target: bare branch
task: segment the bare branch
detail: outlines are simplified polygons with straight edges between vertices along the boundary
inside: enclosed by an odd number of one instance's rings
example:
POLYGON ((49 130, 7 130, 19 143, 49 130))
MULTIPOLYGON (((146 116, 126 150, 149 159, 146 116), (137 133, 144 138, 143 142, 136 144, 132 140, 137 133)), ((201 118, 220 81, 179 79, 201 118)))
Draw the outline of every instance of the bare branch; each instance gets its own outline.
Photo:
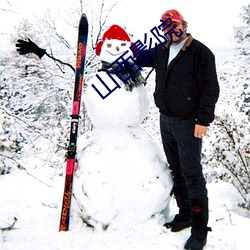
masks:
MULTIPOLYGON (((99 28, 95 43, 96 44, 100 38, 101 33, 102 33, 107 21, 107 19, 113 10, 115 6, 116 7, 120 2, 121 1, 118 1, 112 5, 109 9, 109 10, 106 15, 105 15, 103 19, 102 16, 103 18, 104 9, 105 3, 104 5, 105 0, 103 0, 101 5, 99 22, 99 28)), ((94 47, 92 43, 93 50, 95 46, 94 47)), ((93 24, 93 19, 92 22, 93 24)))
POLYGON ((9 231, 14 229, 14 226, 17 221, 17 219, 18 218, 14 217, 14 222, 10 225, 9 226, 4 228, 0 228, 1 231, 9 231))
MULTIPOLYGON (((56 58, 52 55, 51 55, 46 52, 45 54, 50 58, 54 60, 55 62, 59 62, 61 64, 65 65, 69 67, 74 71, 72 72, 75 72, 75 68, 71 65, 72 64, 66 63, 56 58)), ((60 68, 58 64, 56 65, 59 67, 62 72, 63 73, 64 73, 61 68, 60 68)))
POLYGON ((19 14, 19 13, 12 10, 11 10, 0 8, 0 11, 9 12, 17 14, 19 14))
MULTIPOLYGON (((229 130, 227 125, 226 125, 224 121, 221 121, 221 124, 224 129, 226 132, 226 133, 233 144, 232 146, 234 150, 238 155, 241 160, 242 164, 244 168, 249 181, 250 181, 250 174, 248 170, 249 167, 242 154, 239 148, 236 147, 236 143, 237 144, 232 131, 229 130)), ((235 126, 236 133, 238 134, 237 130, 237 126, 235 126)))
POLYGON ((16 167, 21 170, 23 170, 30 176, 43 184, 49 187, 54 188, 54 187, 44 182, 33 175, 29 173, 29 171, 14 159, 14 158, 0 153, 0 156, 7 158, 11 160, 16 163, 16 167))

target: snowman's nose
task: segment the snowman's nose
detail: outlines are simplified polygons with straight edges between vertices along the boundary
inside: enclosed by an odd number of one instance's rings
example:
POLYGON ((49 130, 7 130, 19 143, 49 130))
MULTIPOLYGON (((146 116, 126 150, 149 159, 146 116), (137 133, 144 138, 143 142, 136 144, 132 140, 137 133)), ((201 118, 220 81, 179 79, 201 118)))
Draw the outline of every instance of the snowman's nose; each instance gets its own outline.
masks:
POLYGON ((116 45, 116 50, 119 51, 121 49, 117 46, 116 45))

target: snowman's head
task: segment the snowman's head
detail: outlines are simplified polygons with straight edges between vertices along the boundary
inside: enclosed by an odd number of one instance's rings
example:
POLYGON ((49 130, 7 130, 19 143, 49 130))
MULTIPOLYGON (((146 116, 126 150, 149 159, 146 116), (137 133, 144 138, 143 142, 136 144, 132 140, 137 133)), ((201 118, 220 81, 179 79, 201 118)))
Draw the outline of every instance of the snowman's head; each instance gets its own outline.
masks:
POLYGON ((128 52, 124 58, 133 55, 132 51, 128 48, 132 45, 130 38, 124 29, 117 25, 112 25, 104 34, 101 41, 98 42, 96 46, 96 55, 99 56, 101 61, 106 61, 104 62, 112 63, 124 53, 124 52, 128 51, 128 52))

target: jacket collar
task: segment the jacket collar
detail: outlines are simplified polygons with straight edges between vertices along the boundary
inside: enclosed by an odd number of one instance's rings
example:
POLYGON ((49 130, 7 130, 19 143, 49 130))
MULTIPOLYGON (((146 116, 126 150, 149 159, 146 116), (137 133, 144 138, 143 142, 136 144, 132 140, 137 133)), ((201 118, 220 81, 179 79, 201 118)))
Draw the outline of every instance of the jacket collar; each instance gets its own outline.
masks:
MULTIPOLYGON (((189 33, 187 33, 187 36, 188 38, 181 49, 182 51, 186 51, 186 48, 192 43, 193 39, 192 35, 189 33)), ((169 50, 169 44, 163 44, 165 45, 161 47, 164 49, 165 49, 164 46, 166 46, 169 50)))
POLYGON ((192 44, 193 39, 192 35, 188 33, 187 34, 188 38, 185 43, 181 49, 182 51, 186 51, 186 49, 189 45, 190 47, 191 42, 192 44))

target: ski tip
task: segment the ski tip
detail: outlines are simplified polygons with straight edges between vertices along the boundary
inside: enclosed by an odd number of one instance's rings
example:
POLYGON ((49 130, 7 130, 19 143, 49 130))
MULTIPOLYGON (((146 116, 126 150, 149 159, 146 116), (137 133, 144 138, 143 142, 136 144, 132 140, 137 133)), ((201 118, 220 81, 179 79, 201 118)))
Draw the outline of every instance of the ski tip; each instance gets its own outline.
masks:
POLYGON ((82 13, 80 20, 80 26, 87 26, 88 24, 87 15, 84 13, 82 13))
POLYGON ((82 13, 81 18, 81 20, 87 20, 87 15, 84 13, 82 13))

